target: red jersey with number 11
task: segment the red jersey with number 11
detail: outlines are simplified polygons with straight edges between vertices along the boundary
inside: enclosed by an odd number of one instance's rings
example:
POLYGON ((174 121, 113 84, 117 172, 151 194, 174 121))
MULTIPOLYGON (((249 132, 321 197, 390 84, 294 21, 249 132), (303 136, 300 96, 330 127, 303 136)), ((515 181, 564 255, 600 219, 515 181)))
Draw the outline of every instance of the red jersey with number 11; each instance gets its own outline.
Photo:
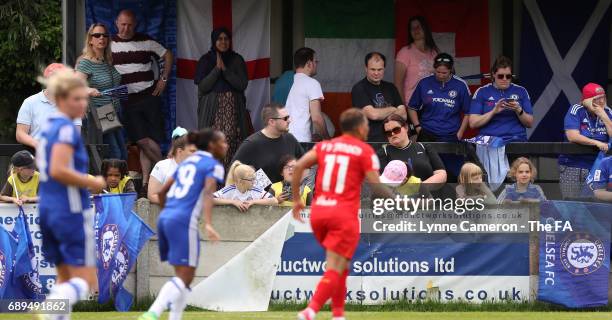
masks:
POLYGON ((326 141, 321 142, 315 145, 318 165, 313 206, 330 207, 350 207, 359 208, 360 202, 361 185, 364 180, 366 172, 379 170, 379 161, 372 147, 366 143, 350 135, 341 135, 343 136, 326 141))

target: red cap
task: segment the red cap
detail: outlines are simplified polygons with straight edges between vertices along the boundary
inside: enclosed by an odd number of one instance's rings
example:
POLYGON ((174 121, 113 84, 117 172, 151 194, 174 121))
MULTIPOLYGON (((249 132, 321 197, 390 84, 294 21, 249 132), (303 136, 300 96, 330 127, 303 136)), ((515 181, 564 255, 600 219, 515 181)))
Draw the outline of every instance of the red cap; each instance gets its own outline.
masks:
POLYGON ((588 83, 583 87, 582 92, 582 100, 585 100, 593 98, 600 96, 605 95, 605 91, 604 90, 600 85, 593 83, 588 83))
POLYGON ((60 63, 51 63, 44 69, 43 76, 44 78, 48 78, 49 77, 54 73, 59 70, 66 68, 66 66, 60 63))

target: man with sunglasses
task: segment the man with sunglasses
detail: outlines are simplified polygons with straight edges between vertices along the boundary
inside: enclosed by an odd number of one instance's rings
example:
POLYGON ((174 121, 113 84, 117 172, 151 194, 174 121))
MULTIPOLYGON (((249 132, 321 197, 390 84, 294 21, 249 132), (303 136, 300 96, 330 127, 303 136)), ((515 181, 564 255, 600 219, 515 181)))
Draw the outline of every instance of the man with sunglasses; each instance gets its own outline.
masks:
POLYGON ((386 63, 386 58, 382 53, 376 52, 369 52, 365 58, 365 78, 356 83, 351 90, 352 106, 362 109, 369 122, 370 130, 367 141, 372 142, 386 142, 387 140, 383 131, 383 120, 390 115, 396 113, 400 115, 405 119, 407 118, 406 108, 398 91, 394 84, 383 80, 386 63))
POLYGON ((245 139, 238 149, 232 160, 232 163, 237 160, 244 164, 250 165, 256 169, 262 169, 271 181, 278 181, 282 180, 279 169, 279 161, 285 155, 290 154, 297 158, 301 157, 305 152, 297 140, 292 134, 288 132, 289 125, 293 119, 289 115, 285 107, 279 104, 272 103, 263 107, 262 112, 262 123, 266 124, 262 130, 255 133, 245 139))
POLYGON ((469 123, 471 128, 480 128, 479 134, 487 136, 493 136, 500 137, 507 141, 527 141, 526 129, 532 126, 533 121, 532 110, 532 106, 529 95, 524 87, 512 83, 512 63, 510 59, 504 56, 500 56, 495 61, 491 70, 492 79, 492 83, 480 87, 474 94, 469 112, 469 123))

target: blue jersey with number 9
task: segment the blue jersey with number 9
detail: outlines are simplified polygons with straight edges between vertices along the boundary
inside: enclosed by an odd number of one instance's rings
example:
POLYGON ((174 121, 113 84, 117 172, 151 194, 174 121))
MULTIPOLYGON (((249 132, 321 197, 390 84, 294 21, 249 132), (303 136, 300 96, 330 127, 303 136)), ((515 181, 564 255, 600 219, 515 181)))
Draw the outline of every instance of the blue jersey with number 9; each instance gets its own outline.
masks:
POLYGON ((202 211, 202 194, 205 184, 206 179, 210 177, 214 178, 219 183, 223 183, 224 177, 224 168, 210 153, 203 151, 198 151, 181 163, 177 169, 173 176, 174 182, 167 194, 167 198, 165 207, 160 215, 160 219, 167 219, 178 220, 182 222, 189 223, 193 217, 197 219, 202 211))

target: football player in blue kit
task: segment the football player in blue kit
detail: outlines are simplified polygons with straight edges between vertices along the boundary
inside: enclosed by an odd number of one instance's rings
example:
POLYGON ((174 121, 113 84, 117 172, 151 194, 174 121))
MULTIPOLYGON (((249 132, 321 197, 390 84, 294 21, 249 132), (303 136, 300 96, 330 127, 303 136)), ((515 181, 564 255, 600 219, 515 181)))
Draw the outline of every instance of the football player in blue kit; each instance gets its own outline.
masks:
MULTIPOLYGON (((38 144, 36 160, 40 175, 39 197, 40 230, 42 235, 42 251, 47 261, 53 262, 57 268, 56 282, 47 298, 48 300, 65 299, 69 301, 69 310, 76 302, 87 298, 91 287, 95 285, 96 277, 96 270, 94 228, 94 212, 90 204, 88 188, 98 190, 107 186, 102 176, 93 178, 87 175, 88 165, 88 155, 79 132, 73 124, 73 120, 82 118, 85 114, 88 104, 87 83, 76 76, 73 70, 66 67, 56 72, 47 81, 47 91, 53 99, 59 112, 51 116, 43 126, 43 134, 38 144)), ((63 314, 45 315, 40 313, 39 318, 46 319, 65 319, 69 317, 63 314)))
POLYGON ((162 261, 167 261, 174 266, 176 276, 165 283, 156 299, 148 311, 140 316, 140 320, 157 320, 166 308, 170 309, 169 320, 175 320, 181 319, 183 311, 186 306, 186 298, 198 264, 199 250, 199 244, 198 225, 200 216, 203 212, 205 227, 209 240, 217 241, 220 237, 211 225, 213 202, 213 194, 217 188, 217 183, 222 183, 224 179, 224 169, 219 161, 225 157, 228 147, 225 137, 222 132, 210 129, 204 129, 198 132, 190 132, 187 137, 188 143, 194 144, 199 150, 182 162, 177 169, 172 178, 167 181, 160 192, 160 204, 163 208, 158 221, 158 230, 160 257, 162 261))

